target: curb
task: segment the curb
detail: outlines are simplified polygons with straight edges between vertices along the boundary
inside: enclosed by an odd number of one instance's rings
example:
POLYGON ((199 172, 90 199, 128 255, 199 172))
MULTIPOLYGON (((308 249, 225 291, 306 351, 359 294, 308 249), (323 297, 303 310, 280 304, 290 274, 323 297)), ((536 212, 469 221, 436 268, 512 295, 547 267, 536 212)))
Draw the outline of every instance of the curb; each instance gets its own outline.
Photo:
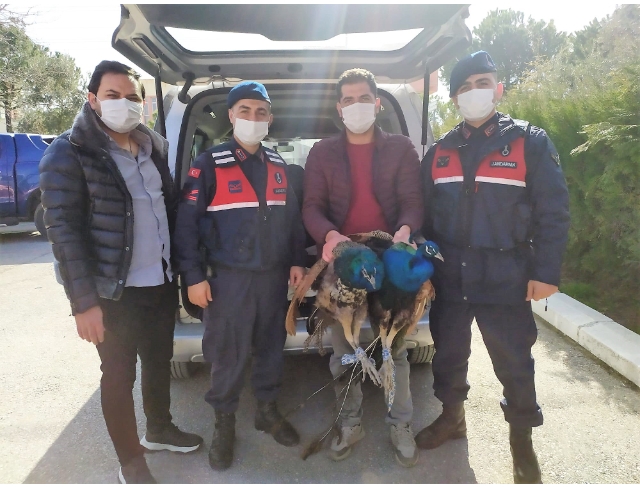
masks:
POLYGON ((531 301, 533 310, 536 315, 575 341, 584 348, 640 387, 640 336, 604 315, 563 293, 557 293, 548 298, 548 306, 545 312, 545 300, 531 301))

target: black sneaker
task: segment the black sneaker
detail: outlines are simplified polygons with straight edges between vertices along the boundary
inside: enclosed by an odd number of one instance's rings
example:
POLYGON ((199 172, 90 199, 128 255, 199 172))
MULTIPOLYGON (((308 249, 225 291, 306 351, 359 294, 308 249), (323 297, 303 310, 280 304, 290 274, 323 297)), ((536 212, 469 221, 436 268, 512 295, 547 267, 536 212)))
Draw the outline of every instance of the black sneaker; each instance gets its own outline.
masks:
POLYGON ((156 484, 157 482, 150 472, 144 456, 138 456, 125 465, 120 468, 118 475, 119 484, 156 484))
POLYGON ((148 432, 141 440, 140 444, 148 450, 153 451, 169 450, 173 452, 188 453, 198 450, 203 443, 203 438, 195 434, 182 432, 178 427, 172 423, 159 433, 148 432))

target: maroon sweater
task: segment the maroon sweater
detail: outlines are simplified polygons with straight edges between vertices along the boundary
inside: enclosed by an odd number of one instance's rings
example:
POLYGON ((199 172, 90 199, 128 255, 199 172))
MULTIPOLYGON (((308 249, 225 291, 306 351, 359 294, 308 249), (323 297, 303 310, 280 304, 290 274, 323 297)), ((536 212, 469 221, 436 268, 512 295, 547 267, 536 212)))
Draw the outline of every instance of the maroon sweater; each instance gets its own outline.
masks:
POLYGON ((351 197, 350 206, 344 223, 340 228, 340 233, 345 235, 368 232, 375 230, 390 231, 386 222, 383 211, 373 192, 372 175, 373 152, 375 148, 375 142, 368 144, 355 144, 347 143, 347 152, 350 166, 351 184, 351 197))
MULTIPOLYGON (((351 171, 347 150, 347 140, 344 130, 340 135, 325 139, 316 143, 309 153, 305 168, 302 216, 306 229, 318 244, 324 244, 326 235, 331 230, 340 231, 346 220, 350 207, 352 195, 351 171)), ((413 233, 422 226, 424 210, 423 189, 421 183, 419 157, 410 139, 405 136, 385 133, 375 126, 375 144, 372 160, 372 177, 373 193, 382 210, 389 230, 393 233, 403 225, 408 225, 413 233)))

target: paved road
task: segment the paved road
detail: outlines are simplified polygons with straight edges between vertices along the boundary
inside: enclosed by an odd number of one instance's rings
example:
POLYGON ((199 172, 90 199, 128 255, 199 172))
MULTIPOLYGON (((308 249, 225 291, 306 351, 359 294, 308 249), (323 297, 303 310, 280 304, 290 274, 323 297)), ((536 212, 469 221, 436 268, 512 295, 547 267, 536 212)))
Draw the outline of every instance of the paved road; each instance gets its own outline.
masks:
MULTIPOLYGON (((99 392, 99 362, 95 348, 77 338, 63 289, 55 282, 49 244, 36 233, 0 235, 0 398, 0 483, 114 483, 118 465, 101 416, 99 392)), ((234 467, 225 473, 214 473, 208 468, 206 450, 185 456, 162 452, 147 456, 153 472, 164 483, 512 483, 506 425, 500 411, 501 386, 495 378, 486 352, 476 328, 469 377, 472 387, 467 405, 468 439, 451 442, 434 451, 422 452, 417 467, 406 470, 396 464, 390 450, 381 390, 365 386, 365 437, 351 458, 336 465, 322 452, 302 462, 299 448, 286 449, 252 428, 254 401, 250 394, 243 395, 238 416, 237 446, 234 467)), ((540 403, 545 415, 545 425, 534 432, 534 439, 546 483, 640 483, 640 391, 634 386, 548 326, 540 323, 540 337, 534 349, 540 403)), ((172 382, 172 412, 179 426, 204 435, 207 445, 211 438, 213 413, 201 398, 207 387, 207 374, 203 371, 190 380, 172 382)), ((329 380, 327 357, 299 356, 286 358, 286 387, 280 404, 286 410, 329 380)), ((413 429, 417 431, 437 417, 441 408, 431 392, 432 376, 429 365, 413 367, 411 387, 415 406, 413 429)), ((332 395, 325 391, 292 417, 306 444, 331 422, 332 395)), ((139 418, 143 418, 138 386, 135 390, 139 418)))

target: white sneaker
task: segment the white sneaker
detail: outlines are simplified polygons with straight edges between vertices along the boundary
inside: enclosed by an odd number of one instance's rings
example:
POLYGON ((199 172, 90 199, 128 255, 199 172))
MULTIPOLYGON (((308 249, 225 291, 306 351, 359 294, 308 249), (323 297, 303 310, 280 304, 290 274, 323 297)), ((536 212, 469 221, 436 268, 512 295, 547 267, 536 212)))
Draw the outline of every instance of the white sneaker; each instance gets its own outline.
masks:
POLYGON ((365 432, 360 423, 354 426, 345 426, 341 427, 341 433, 340 437, 337 436, 333 438, 329 453, 330 458, 335 461, 339 461, 347 458, 351 454, 352 450, 351 446, 365 437, 365 432))
POLYGON ((395 452, 395 456, 398 463, 404 467, 412 467, 417 463, 418 457, 418 451, 411 426, 408 424, 392 424, 390 428, 390 436, 395 452))

